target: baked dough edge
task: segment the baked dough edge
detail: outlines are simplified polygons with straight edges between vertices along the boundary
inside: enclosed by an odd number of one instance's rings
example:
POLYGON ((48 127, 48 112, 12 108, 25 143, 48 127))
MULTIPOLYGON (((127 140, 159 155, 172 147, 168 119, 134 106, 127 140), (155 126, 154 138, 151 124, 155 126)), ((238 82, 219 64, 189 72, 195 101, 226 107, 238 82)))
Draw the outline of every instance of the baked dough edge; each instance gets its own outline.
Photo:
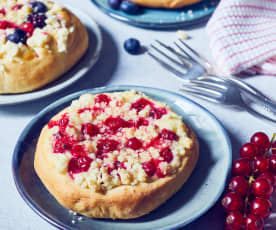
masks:
MULTIPOLYGON (((171 176, 159 179, 151 183, 142 183, 134 186, 124 185, 108 190, 105 194, 97 193, 87 189, 83 189, 72 180, 67 173, 63 174, 58 173, 54 167, 47 158, 47 155, 49 150, 45 148, 49 130, 46 124, 43 128, 37 144, 34 161, 34 167, 37 174, 50 193, 54 196, 59 203, 68 209, 76 212, 88 217, 97 218, 128 219, 136 218, 147 214, 161 205, 180 189, 187 180, 195 167, 199 156, 199 144, 196 136, 193 130, 184 123, 183 124, 188 136, 192 139, 191 146, 186 149, 186 153, 178 172, 171 176)), ((66 108, 51 119, 56 118, 67 110, 66 108)))

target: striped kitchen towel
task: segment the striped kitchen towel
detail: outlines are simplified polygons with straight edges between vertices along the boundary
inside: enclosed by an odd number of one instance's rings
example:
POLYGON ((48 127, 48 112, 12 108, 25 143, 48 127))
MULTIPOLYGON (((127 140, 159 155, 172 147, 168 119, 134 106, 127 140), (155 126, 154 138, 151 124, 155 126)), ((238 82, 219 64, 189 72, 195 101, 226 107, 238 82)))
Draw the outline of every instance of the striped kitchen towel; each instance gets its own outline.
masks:
POLYGON ((259 74, 276 75, 276 0, 221 0, 221 1, 207 25, 207 30, 210 40, 210 46, 218 68, 219 73, 226 75, 233 75, 243 72, 255 74, 259 74))

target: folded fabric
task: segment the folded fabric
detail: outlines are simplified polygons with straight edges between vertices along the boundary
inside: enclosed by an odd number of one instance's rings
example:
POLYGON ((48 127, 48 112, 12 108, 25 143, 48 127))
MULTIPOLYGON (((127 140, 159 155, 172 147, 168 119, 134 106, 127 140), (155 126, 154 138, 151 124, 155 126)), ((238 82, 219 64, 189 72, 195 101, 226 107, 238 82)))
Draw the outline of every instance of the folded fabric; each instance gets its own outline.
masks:
POLYGON ((219 72, 226 75, 237 74, 244 72, 258 74, 276 75, 276 0, 222 0, 208 23, 206 29, 210 39, 210 47, 216 62, 219 72))

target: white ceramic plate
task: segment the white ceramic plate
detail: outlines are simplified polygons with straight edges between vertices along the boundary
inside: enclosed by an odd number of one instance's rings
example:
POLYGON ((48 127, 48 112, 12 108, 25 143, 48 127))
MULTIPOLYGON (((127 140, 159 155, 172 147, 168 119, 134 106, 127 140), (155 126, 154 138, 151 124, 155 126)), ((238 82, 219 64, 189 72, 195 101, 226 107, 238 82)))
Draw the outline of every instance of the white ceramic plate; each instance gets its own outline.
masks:
POLYGON ((50 95, 59 91, 70 85, 75 82, 86 74, 96 62, 98 60, 102 46, 102 36, 99 28, 95 21, 88 15, 74 8, 67 6, 65 6, 69 9, 76 15, 79 17, 82 22, 86 27, 89 35, 89 46, 87 51, 84 57, 82 57, 80 61, 68 72, 67 72, 62 76, 53 82, 38 90, 32 92, 20 94, 10 94, 0 95, 0 105, 8 105, 31 101, 37 99, 50 95))

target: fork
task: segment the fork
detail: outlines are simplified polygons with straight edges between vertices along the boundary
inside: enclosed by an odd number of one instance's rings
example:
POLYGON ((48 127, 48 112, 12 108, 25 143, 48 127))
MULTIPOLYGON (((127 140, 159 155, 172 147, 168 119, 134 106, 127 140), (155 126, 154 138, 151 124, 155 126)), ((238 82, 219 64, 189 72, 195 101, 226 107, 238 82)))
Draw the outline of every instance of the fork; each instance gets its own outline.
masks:
POLYGON ((250 113, 274 122, 276 122, 276 114, 275 114, 275 119, 270 116, 264 114, 252 108, 249 104, 245 102, 242 96, 239 88, 230 81, 223 82, 225 81, 219 82, 205 81, 199 80, 193 79, 195 80, 191 80, 186 84, 184 84, 180 90, 181 91, 189 93, 198 97, 212 102, 219 103, 227 105, 234 106, 246 109, 250 113))
MULTIPOLYGON (((232 78, 227 78, 216 76, 212 66, 206 58, 201 55, 196 51, 186 44, 183 40, 179 39, 180 46, 178 43, 174 42, 174 44, 179 50, 174 49, 173 47, 169 46, 158 40, 155 41, 162 47, 178 58, 177 60, 167 54, 159 48, 152 44, 150 45, 151 49, 156 51, 167 59, 167 61, 165 61, 159 57, 150 50, 146 53, 166 69, 182 80, 183 84, 183 88, 187 88, 192 80, 197 81, 197 84, 204 83, 204 87, 206 88, 208 84, 209 89, 218 87, 217 83, 226 87, 231 87, 231 92, 233 87, 237 87, 236 91, 240 95, 245 93, 250 99, 259 104, 265 107, 265 109, 270 111, 276 115, 276 103, 255 88, 244 82, 240 80, 232 78), (168 62, 168 60, 176 65, 181 71, 168 62)), ((249 108, 244 102, 243 106, 249 108)), ((241 102, 235 101, 241 106, 241 102)), ((244 101, 242 97, 241 96, 241 100, 244 101)))

